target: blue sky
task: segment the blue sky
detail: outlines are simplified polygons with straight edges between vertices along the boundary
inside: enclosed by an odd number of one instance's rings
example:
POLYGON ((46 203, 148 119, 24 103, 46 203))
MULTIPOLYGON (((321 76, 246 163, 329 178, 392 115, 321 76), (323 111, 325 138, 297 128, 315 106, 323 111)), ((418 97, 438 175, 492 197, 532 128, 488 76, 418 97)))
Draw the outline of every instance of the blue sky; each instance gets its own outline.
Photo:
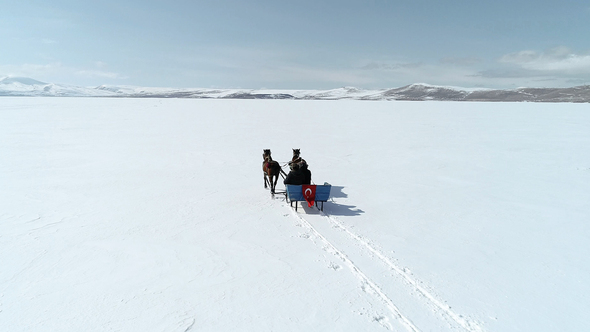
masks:
POLYGON ((424 83, 465 87, 513 88, 522 86, 539 87, 560 87, 590 84, 590 1, 553 1, 397 1, 389 0, 345 1, 267 1, 205 0, 181 1, 121 0, 81 1, 77 0, 27 1, 0 0, 0 76, 24 76, 47 82, 89 86, 105 84, 171 87, 262 88, 291 89, 326 89, 347 86, 370 89, 398 87, 414 83, 424 83))

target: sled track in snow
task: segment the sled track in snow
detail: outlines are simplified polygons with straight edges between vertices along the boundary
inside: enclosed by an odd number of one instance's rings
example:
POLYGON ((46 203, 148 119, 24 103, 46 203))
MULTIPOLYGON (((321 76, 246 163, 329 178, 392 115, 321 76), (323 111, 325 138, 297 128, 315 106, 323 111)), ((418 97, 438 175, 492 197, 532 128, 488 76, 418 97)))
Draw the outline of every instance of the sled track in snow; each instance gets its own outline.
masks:
MULTIPOLYGON (((353 239, 359 243, 377 257, 394 271, 408 283, 414 287, 417 292, 423 296, 433 305, 466 330, 472 332, 483 332, 484 330, 477 324, 464 318, 453 311, 450 307, 434 297, 431 293, 419 284, 419 282, 397 265, 375 248, 367 241, 358 235, 351 231, 335 218, 321 211, 320 214, 328 219, 332 224, 345 232, 353 239)), ((330 243, 305 220, 304 220, 325 242, 330 243)), ((304 219, 299 216, 298 215, 299 219, 304 219)))
MULTIPOLYGON (((405 317, 388 296, 368 277, 341 251, 339 250, 318 231, 314 228, 312 224, 292 210, 293 215, 300 221, 324 243, 328 247, 330 251, 348 265, 352 272, 376 294, 380 299, 386 303, 387 308, 391 311, 395 318, 400 319, 402 324, 410 331, 415 332, 421 332, 406 316, 405 317)), ((390 324, 389 329, 394 329, 390 324)))

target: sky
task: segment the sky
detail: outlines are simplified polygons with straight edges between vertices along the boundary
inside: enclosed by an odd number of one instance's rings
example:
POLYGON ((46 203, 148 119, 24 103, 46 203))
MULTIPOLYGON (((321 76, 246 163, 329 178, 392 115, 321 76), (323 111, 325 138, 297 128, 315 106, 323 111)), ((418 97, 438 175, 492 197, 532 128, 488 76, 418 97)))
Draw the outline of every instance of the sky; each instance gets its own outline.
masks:
POLYGON ((344 1, 220 0, 184 1, 122 0, 80 1, 76 0, 28 1, 0 0, 0 77, 11 76, 28 77, 46 82, 95 87, 102 84, 184 88, 327 89, 349 86, 366 89, 392 88, 418 83, 463 87, 511 88, 524 87, 565 87, 590 84, 590 2, 565 0, 555 1, 461 1, 404 1, 388 0, 344 1))

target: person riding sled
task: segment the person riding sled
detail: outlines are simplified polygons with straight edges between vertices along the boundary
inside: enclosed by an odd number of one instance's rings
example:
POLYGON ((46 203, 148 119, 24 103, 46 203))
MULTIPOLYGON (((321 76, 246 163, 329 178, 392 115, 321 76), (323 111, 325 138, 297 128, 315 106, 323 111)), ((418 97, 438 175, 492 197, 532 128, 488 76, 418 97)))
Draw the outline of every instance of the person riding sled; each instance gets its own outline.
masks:
POLYGON ((299 164, 293 164, 293 168, 286 177, 284 181, 285 185, 289 184, 294 185, 302 185, 305 180, 305 175, 301 170, 299 164))

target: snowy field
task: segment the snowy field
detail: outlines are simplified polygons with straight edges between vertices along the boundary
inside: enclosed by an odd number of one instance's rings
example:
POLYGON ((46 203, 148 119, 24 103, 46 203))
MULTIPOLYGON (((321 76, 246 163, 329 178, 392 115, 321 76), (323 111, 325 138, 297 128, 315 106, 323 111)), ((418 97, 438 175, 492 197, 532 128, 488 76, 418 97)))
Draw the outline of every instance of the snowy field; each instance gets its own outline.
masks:
POLYGON ((387 331, 590 331, 590 106, 586 104, 246 100, 64 98, 6 98, 0 98, 0 331, 387 331), (332 183, 332 200, 324 205, 324 213, 306 207, 296 212, 278 195, 275 200, 263 186, 262 149, 271 148, 275 160, 284 163, 291 158, 291 148, 300 148, 317 184, 332 183))

